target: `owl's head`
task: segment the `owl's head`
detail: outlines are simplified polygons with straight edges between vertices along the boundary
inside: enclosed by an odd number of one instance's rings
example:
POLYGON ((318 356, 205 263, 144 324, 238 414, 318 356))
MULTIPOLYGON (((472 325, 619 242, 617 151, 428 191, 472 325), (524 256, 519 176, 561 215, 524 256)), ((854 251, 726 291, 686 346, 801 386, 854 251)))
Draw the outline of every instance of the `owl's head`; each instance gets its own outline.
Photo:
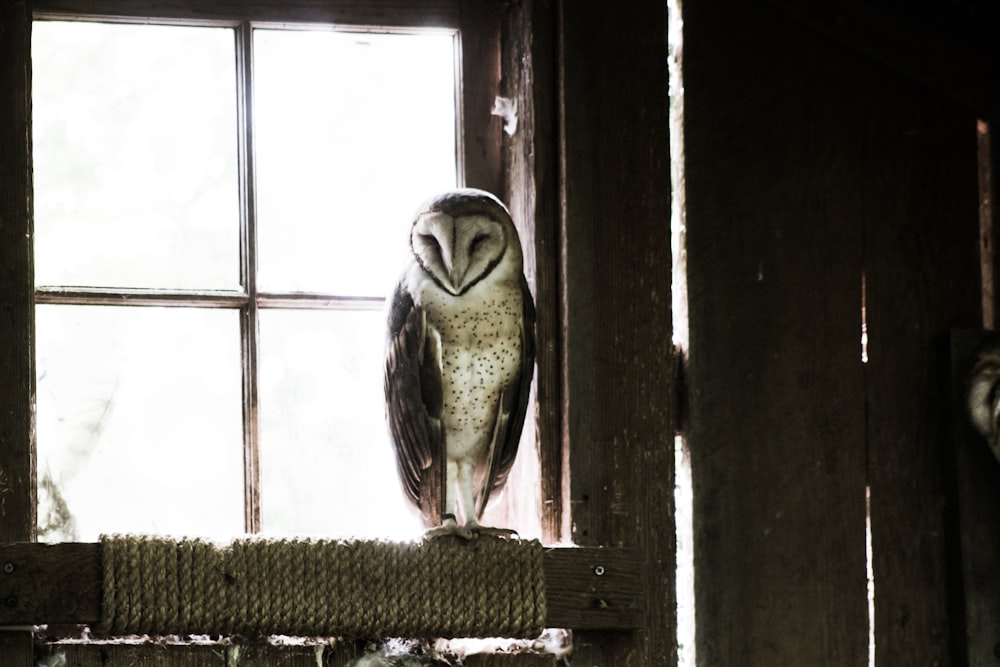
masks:
POLYGON ((410 243, 414 256, 421 266, 441 288, 456 296, 463 294, 503 263, 519 273, 521 269, 521 249, 516 229, 505 206, 489 192, 473 189, 459 189, 437 196, 424 204, 414 220, 410 236, 410 243))

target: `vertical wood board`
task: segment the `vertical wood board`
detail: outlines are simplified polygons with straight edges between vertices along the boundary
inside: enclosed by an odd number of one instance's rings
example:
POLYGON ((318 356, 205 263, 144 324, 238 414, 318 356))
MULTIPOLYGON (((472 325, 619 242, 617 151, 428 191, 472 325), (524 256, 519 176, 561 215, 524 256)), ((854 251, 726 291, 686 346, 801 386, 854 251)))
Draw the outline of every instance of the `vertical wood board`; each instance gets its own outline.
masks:
POLYGON ((670 295, 670 194, 666 3, 645 1, 616 4, 559 2, 559 81, 560 87, 563 254, 562 288, 564 315, 564 430, 570 452, 573 538, 579 545, 639 545, 645 561, 644 582, 649 595, 644 629, 634 636, 606 633, 575 633, 574 662, 590 665, 671 665, 676 655, 674 572, 672 358, 670 295))
POLYGON ((865 370, 875 594, 875 632, 876 662, 883 667, 903 666, 921 663, 958 664, 951 653, 959 636, 952 636, 946 539, 946 474, 950 466, 947 452, 951 398, 948 364, 948 332, 953 327, 976 327, 981 320, 975 118, 928 91, 895 77, 870 80, 859 97, 865 98, 865 123, 858 133, 864 145, 858 171, 870 186, 859 192, 865 239, 865 261, 869 359, 865 370))
MULTIPOLYGON (((30 164, 31 129, 30 112, 30 54, 31 4, 22 0, 0 3, 0 541, 31 541, 35 531, 35 481, 33 447, 34 428, 33 405, 35 379, 32 354, 33 322, 33 274, 31 268, 32 238, 32 190, 30 164)), ((0 651, 5 667, 28 667, 34 664, 31 632, 2 631, 0 635, 0 651)))
POLYGON ((823 39, 764 9, 735 2, 685 3, 685 117, 688 296, 690 325, 688 442, 693 476, 697 656, 699 665, 864 665, 867 655, 865 563, 864 414, 860 340, 861 236, 854 196, 860 186, 850 145, 858 110, 851 109, 850 84, 858 64, 823 39))
POLYGON ((502 94, 516 102, 516 127, 512 135, 504 134, 504 160, 508 174, 506 198, 525 247, 525 274, 534 291, 536 307, 536 346, 535 404, 536 446, 540 464, 540 509, 543 541, 558 542, 564 530, 564 510, 568 513, 564 497, 564 449, 560 431, 560 322, 558 282, 559 257, 556 182, 557 131, 555 113, 554 12, 552 6, 538 0, 525 0, 510 6, 504 22, 502 94))

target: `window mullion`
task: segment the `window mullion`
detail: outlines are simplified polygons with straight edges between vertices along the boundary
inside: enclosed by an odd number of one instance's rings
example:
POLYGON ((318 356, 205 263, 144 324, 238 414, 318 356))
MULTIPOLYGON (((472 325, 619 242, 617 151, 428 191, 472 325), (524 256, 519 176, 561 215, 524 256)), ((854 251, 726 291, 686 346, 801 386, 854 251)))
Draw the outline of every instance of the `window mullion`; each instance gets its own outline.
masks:
POLYGON ((248 296, 247 302, 241 309, 241 327, 243 390, 243 422, 245 498, 245 530, 251 534, 261 531, 258 402, 259 393, 258 370, 258 322, 256 240, 255 178, 253 140, 252 27, 249 22, 242 22, 236 29, 237 76, 239 126, 240 200, 240 251, 241 283, 248 296))

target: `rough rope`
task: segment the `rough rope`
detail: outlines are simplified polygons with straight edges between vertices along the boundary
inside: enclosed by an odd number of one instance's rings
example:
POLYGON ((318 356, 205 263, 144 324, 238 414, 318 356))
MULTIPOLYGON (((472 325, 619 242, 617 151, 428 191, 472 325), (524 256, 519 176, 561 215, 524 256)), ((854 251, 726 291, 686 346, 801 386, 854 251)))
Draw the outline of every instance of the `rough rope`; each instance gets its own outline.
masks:
POLYGON ((186 635, 193 634, 257 636, 273 635, 379 637, 537 637, 544 628, 545 603, 541 545, 537 542, 483 538, 468 541, 440 539, 421 544, 362 541, 334 541, 239 539, 224 548, 201 540, 177 540, 140 536, 105 536, 101 541, 103 571, 102 612, 98 632, 107 635, 186 635))

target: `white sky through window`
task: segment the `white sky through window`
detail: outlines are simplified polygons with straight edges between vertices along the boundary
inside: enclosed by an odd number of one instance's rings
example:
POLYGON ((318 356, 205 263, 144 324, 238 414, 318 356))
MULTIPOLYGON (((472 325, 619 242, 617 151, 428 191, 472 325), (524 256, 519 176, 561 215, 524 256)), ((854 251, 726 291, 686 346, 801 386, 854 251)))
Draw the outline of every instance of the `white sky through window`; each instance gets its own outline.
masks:
MULTIPOLYGON (((241 202, 236 34, 232 28, 35 21, 32 44, 37 286, 217 292, 241 291, 241 202)), ((425 198, 457 185, 455 33, 400 34, 253 29, 253 127, 257 286, 270 294, 318 293, 385 298, 398 277, 412 214, 425 198)), ((106 532, 146 532, 228 538, 243 531, 244 473, 242 328, 238 306, 130 307, 61 304, 50 300, 36 309, 39 532, 42 540, 93 540, 106 532)), ((259 406, 250 412, 258 419, 262 533, 287 535, 408 538, 420 533, 419 522, 403 501, 383 421, 382 366, 384 328, 381 310, 261 309, 251 331, 259 332, 259 406)))

